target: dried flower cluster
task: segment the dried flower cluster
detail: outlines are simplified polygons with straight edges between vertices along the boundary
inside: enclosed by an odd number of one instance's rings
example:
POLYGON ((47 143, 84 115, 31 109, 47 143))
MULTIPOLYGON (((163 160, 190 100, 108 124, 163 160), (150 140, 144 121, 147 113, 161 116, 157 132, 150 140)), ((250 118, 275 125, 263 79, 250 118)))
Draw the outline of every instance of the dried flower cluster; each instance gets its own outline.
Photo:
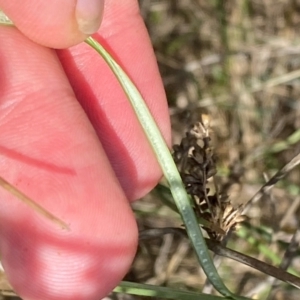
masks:
POLYGON ((173 150, 173 157, 186 188, 187 192, 191 197, 193 202, 195 212, 197 217, 211 239, 218 240, 222 240, 228 231, 235 228, 237 224, 245 220, 245 216, 241 215, 241 207, 235 208, 231 205, 229 198, 226 194, 219 193, 217 185, 215 184, 215 191, 212 195, 209 188, 207 187, 208 179, 212 178, 215 183, 214 176, 217 173, 216 168, 216 157, 210 145, 211 140, 209 134, 209 122, 207 116, 202 116, 202 120, 193 125, 191 129, 186 134, 179 145, 174 145, 173 150))

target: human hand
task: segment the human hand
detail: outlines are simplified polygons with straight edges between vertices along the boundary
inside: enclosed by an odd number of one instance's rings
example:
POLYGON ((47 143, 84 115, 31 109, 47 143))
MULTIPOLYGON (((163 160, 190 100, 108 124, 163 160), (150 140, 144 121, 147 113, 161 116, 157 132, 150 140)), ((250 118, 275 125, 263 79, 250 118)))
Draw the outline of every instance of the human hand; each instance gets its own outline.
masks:
MULTIPOLYGON (((78 30, 74 14, 76 0, 59 1, 25 0, 21 3, 17 0, 0 0, 0 6, 19 28, 0 27, 0 62, 1 68, 0 91, 0 175, 56 216, 68 224, 71 231, 65 231, 37 214, 11 195, 0 189, 0 245, 1 259, 10 282, 23 299, 56 300, 101 299, 120 281, 130 266, 135 253, 137 241, 137 231, 135 221, 128 202, 146 194, 159 180, 161 172, 150 147, 126 98, 118 83, 104 62, 95 51, 83 43, 65 50, 55 51, 49 48, 66 48, 81 42, 87 37, 78 30)), ((140 90, 167 141, 170 141, 170 126, 164 93, 149 39, 135 0, 106 0, 103 19, 99 32, 94 35, 116 58, 140 90)), ((101 18, 94 17, 98 26, 101 18)))

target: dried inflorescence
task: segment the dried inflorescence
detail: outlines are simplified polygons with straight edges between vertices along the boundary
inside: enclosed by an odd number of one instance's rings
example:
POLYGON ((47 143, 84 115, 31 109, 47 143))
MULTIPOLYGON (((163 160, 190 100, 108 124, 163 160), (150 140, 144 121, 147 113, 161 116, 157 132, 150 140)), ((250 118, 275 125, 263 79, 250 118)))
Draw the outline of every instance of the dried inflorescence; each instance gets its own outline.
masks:
POLYGON ((245 220, 245 216, 241 215, 241 207, 235 208, 231 205, 230 200, 227 195, 219 192, 216 183, 215 186, 215 192, 211 195, 210 190, 207 186, 209 178, 212 178, 214 183, 214 176, 217 172, 216 167, 217 158, 213 151, 212 147, 210 146, 211 140, 209 133, 209 122, 207 116, 202 116, 202 120, 193 125, 191 129, 186 134, 179 145, 174 145, 173 150, 173 157, 181 176, 188 194, 192 197, 195 212, 198 218, 204 220, 205 225, 203 227, 211 238, 215 240, 222 240, 228 231, 235 228, 237 224, 245 220))

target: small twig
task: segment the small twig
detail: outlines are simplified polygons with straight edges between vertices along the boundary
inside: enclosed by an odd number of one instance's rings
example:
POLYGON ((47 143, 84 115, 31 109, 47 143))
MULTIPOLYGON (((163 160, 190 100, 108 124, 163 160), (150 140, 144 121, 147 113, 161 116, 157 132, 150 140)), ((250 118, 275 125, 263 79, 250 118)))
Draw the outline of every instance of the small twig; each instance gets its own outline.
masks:
POLYGON ((286 270, 289 266, 292 260, 295 256, 296 255, 298 250, 299 250, 300 238, 300 231, 298 228, 297 230, 293 236, 284 254, 283 260, 282 261, 279 267, 284 270, 286 270))
POLYGON ((247 213, 248 210, 250 205, 257 202, 259 200, 260 200, 263 195, 271 189, 272 189, 277 182, 286 176, 287 173, 289 172, 298 165, 300 164, 300 153, 297 155, 287 164, 272 177, 268 182, 264 184, 256 194, 246 203, 242 206, 243 212, 243 213, 247 213))
POLYGON ((300 196, 296 197, 291 205, 287 210, 280 222, 279 227, 282 228, 286 226, 286 225, 290 220, 293 214, 296 213, 296 212, 300 205, 300 196))
MULTIPOLYGON (((282 260, 279 266, 279 268, 283 270, 287 270, 287 269, 296 255, 299 247, 300 239, 300 231, 298 228, 297 230, 293 236, 285 252, 282 260)), ((276 290, 276 286, 277 286, 279 281, 272 277, 271 282, 271 288, 270 293, 267 299, 270 300, 274 298, 274 294, 276 290)))
POLYGON ((239 262, 249 266, 266 274, 276 278, 280 280, 290 284, 299 289, 300 289, 300 278, 282 270, 278 268, 261 261, 233 250, 226 248, 221 245, 216 243, 211 240, 207 241, 208 248, 218 255, 233 259, 239 262))
MULTIPOLYGON (((225 257, 229 258, 251 267, 266 274, 276 278, 280 280, 290 284, 299 289, 300 289, 300 278, 289 273, 283 270, 256 259, 233 250, 227 248, 221 245, 221 243, 210 239, 205 239, 208 248, 216 254, 225 257)), ((180 234, 182 236, 187 237, 185 230, 180 228, 171 228, 161 228, 149 229, 140 231, 139 236, 139 240, 141 241, 160 237, 165 234, 172 233, 180 234)))

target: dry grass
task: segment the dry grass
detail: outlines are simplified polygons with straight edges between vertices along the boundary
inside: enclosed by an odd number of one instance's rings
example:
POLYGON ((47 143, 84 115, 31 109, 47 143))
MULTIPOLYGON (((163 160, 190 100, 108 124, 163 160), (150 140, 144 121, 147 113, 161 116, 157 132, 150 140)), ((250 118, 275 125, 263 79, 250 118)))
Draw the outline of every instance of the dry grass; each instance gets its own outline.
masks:
MULTIPOLYGON (((187 127, 199 119, 201 114, 206 113, 211 116, 215 151, 219 157, 218 170, 220 186, 226 187, 231 200, 236 204, 245 203, 258 191, 263 184, 300 152, 300 40, 299 36, 300 14, 300 0, 211 0, 140 0, 142 14, 146 22, 155 50, 168 97, 175 143, 179 143, 187 127)), ((288 264, 298 271, 300 265, 297 235, 295 252, 285 252, 299 225, 300 203, 300 183, 299 167, 295 167, 274 188, 264 193, 260 200, 252 204, 248 212, 250 220, 248 226, 230 239, 228 246, 240 252, 277 266, 285 253, 291 258, 288 264), (275 253, 273 257, 267 256, 266 250, 275 253)), ((172 233, 148 242, 141 242, 133 267, 126 279, 133 281, 196 291, 201 291, 206 279, 196 260, 188 240, 172 233)), ((222 260, 218 269, 227 286, 238 293, 263 299, 299 299, 299 291, 286 284, 276 283, 265 274, 227 258, 222 260), (273 290, 268 297, 270 286, 273 290)), ((159 201, 161 194, 155 191, 134 205, 140 228, 178 227, 182 224, 178 216, 159 201)), ((117 299, 143 299, 128 295, 111 295, 117 299)), ((204 291, 209 292, 210 288, 207 284, 204 291)))
MULTIPOLYGON (((174 143, 179 142, 188 126, 198 120, 203 113, 208 113, 212 118, 213 142, 219 161, 218 166, 220 186, 227 186, 231 201, 237 204, 246 203, 264 184, 270 178, 300 152, 300 40, 298 34, 300 19, 300 1, 280 0, 248 1, 244 0, 228 1, 206 1, 202 0, 162 1, 141 0, 141 9, 153 42, 168 98, 174 134, 174 143)), ((250 207, 248 212, 250 229, 232 237, 228 245, 238 251, 274 265, 278 267, 294 232, 298 229, 299 209, 299 167, 296 167, 250 207), (265 256, 264 247, 278 256, 272 258, 265 256), (261 234, 264 228, 267 233, 261 234)), ((141 243, 134 266, 127 279, 170 287, 201 291, 206 279, 197 263, 188 241, 179 236, 170 234, 154 241, 141 243)), ((219 271, 226 284, 232 289, 244 295, 266 299, 273 281, 266 275, 229 259, 223 259, 219 271)), ((180 226, 181 222, 177 215, 160 203, 158 194, 154 193, 135 205, 140 228, 180 226)), ((298 291, 285 284, 279 284, 268 299, 298 299, 298 291)), ((289 265, 299 270, 299 252, 295 252, 289 265)))

